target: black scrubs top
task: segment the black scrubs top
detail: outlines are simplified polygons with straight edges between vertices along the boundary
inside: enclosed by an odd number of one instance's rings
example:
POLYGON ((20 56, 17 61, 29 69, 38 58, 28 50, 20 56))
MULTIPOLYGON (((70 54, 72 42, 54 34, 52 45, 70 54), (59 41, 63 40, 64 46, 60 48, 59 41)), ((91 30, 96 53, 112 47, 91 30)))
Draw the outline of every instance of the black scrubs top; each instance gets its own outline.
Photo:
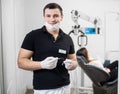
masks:
MULTIPOLYGON (((66 34, 60 29, 59 35, 57 39, 58 40, 54 40, 54 38, 51 34, 47 32, 45 26, 44 26, 40 29, 34 30, 26 35, 26 36, 21 47, 22 48, 29 50, 34 52, 32 57, 33 61, 41 61, 50 56, 59 57, 59 58, 63 58, 65 60, 67 56, 67 54, 71 54, 75 53, 74 48, 73 42, 71 38, 71 37, 66 34)), ((61 59, 62 60, 58 60, 57 67, 51 70, 43 69, 39 70, 35 70, 34 72, 33 79, 33 85, 34 89, 38 90, 51 89, 58 88, 69 84, 70 82, 69 74, 68 71, 62 63, 63 63, 63 60, 61 59)))

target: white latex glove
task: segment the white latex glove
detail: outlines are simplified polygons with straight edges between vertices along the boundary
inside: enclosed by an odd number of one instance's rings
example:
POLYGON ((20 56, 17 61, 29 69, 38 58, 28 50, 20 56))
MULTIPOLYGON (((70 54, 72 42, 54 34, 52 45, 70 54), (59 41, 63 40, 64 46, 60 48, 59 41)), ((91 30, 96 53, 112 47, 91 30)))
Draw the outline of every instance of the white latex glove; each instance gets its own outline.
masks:
POLYGON ((66 59, 63 63, 65 64, 65 68, 68 69, 70 69, 72 67, 73 63, 73 61, 69 59, 66 59))
POLYGON ((43 69, 53 69, 57 66, 58 58, 56 57, 47 57, 47 58, 40 62, 42 70, 43 69))

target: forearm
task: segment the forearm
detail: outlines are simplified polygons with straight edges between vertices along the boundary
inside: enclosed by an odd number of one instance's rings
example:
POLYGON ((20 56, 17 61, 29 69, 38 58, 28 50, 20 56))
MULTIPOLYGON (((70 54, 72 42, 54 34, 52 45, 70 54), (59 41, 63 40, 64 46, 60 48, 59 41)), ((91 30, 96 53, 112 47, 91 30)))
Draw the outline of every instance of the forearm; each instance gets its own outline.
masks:
POLYGON ((41 69, 40 62, 38 61, 33 61, 29 59, 25 58, 21 58, 23 59, 19 59, 18 62, 18 67, 25 70, 37 70, 41 69))
POLYGON ((68 70, 72 70, 76 69, 77 65, 78 67, 78 62, 75 60, 73 60, 73 64, 71 68, 68 70))
MULTIPOLYGON (((70 70, 74 70, 78 65, 77 59, 75 54, 68 54, 67 59, 69 59, 68 62, 70 59, 71 65, 70 63, 71 66, 67 69, 70 70)), ((69 67, 69 64, 68 65, 69 67)))

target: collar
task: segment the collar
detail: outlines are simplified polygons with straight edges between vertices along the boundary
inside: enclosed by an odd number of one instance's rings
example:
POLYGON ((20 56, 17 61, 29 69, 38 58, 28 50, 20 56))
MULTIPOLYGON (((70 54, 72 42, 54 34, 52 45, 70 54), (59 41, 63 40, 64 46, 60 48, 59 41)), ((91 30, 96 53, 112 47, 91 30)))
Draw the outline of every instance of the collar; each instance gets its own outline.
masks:
MULTIPOLYGON (((58 38, 62 37, 65 33, 64 33, 62 29, 59 29, 59 33, 58 38)), ((47 32, 47 31, 45 24, 42 28, 42 30, 43 32, 48 34, 51 35, 51 34, 47 32)))

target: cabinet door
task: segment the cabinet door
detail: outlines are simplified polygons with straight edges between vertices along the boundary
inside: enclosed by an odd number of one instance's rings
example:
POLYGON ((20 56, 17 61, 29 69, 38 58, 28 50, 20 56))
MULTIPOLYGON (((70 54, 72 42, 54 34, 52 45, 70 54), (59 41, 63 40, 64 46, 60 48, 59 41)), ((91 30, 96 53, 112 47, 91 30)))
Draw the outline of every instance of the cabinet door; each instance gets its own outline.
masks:
POLYGON ((106 12, 105 19, 106 31, 105 29, 106 33, 105 37, 106 39, 105 43, 106 47, 105 47, 107 52, 112 51, 120 51, 120 14, 116 12, 108 12, 107 14, 106 12))

